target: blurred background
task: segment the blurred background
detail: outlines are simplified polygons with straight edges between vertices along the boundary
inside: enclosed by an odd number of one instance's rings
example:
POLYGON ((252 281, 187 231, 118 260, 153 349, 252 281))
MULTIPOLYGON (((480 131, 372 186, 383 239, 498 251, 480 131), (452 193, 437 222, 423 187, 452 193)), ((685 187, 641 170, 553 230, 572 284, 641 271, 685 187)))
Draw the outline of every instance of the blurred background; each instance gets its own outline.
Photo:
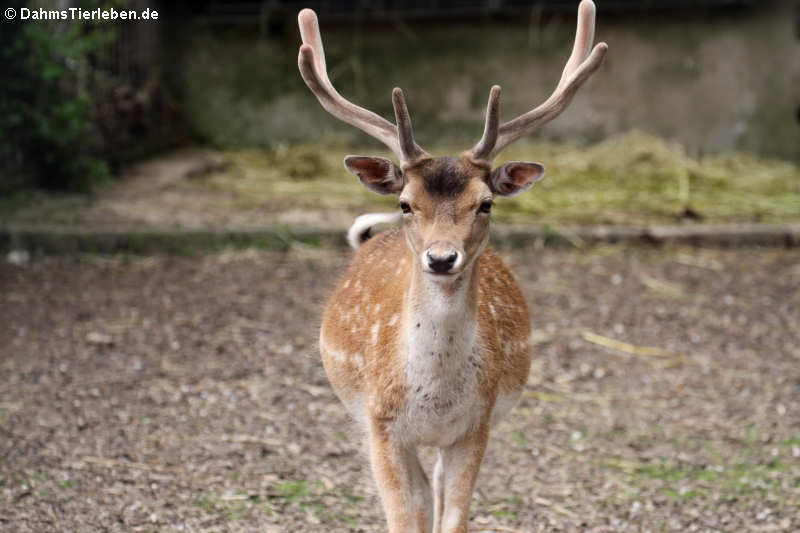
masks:
MULTIPOLYGON (((368 192, 341 164, 346 153, 390 156, 384 146, 325 113, 299 76, 297 11, 312 6, 319 16, 330 78, 342 95, 390 119, 392 87, 404 88, 419 144, 434 155, 457 155, 479 139, 490 86, 503 86, 501 116, 505 121, 541 103, 553 91, 572 46, 578 0, 497 0, 410 2, 235 0, 167 3, 147 0, 6 2, 0 25, 0 531, 382 532, 385 525, 361 438, 329 387, 317 350, 318 321, 328 296, 352 256, 343 234, 359 213, 396 209, 396 199, 368 192), (91 13, 149 12, 147 20, 92 20, 91 13), (60 17, 71 8, 80 8, 84 18, 60 17)), ((520 405, 494 431, 472 504, 471 532, 800 531, 800 3, 776 0, 597 0, 597 39, 610 45, 606 60, 560 117, 507 149, 497 160, 540 160, 547 177, 526 195, 497 199, 492 240, 513 271, 531 308, 534 363, 520 405)))
MULTIPOLYGON (((0 151, 6 222, 102 224, 114 227, 160 224, 190 227, 347 224, 359 211, 393 203, 362 190, 340 167, 344 152, 382 152, 383 146, 325 113, 300 78, 296 64, 299 36, 295 17, 302 4, 314 7, 319 13, 331 79, 346 98, 391 118, 390 90, 396 85, 405 89, 419 142, 434 154, 458 153, 479 139, 489 86, 502 85, 502 117, 507 120, 542 102, 552 91, 571 48, 575 22, 574 1, 477 2, 335 2, 227 1, 162 4, 142 1, 78 3, 87 8, 158 9, 159 19, 134 22, 3 20, 3 76, 0 151), (150 161, 151 185, 135 190, 136 162, 150 161), (64 213, 64 198, 35 193, 42 190, 101 194, 92 198, 71 197, 64 213), (122 179, 128 187, 95 187, 122 179), (228 213, 220 213, 220 202, 229 204, 228 213), (203 194, 215 188, 216 199, 203 194)), ((565 113, 504 155, 508 158, 541 160, 549 171, 540 193, 508 201, 500 220, 529 223, 630 224, 689 222, 777 222, 800 218, 798 195, 800 148, 800 10, 796 2, 732 0, 665 0, 641 2, 617 0, 599 3, 597 38, 608 42, 611 50, 601 70, 583 88, 565 113)), ((31 9, 48 7, 47 2, 31 2, 31 9)))

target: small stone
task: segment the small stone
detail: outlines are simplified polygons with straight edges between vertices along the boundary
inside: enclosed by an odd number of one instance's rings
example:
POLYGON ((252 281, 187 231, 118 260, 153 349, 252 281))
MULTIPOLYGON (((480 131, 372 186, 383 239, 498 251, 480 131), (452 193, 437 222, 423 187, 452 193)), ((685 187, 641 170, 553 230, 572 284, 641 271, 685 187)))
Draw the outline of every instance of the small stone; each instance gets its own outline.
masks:
POLYGON ((12 250, 8 252, 6 258, 7 262, 16 266, 22 267, 27 265, 30 260, 30 253, 26 250, 12 250))
POLYGON ((86 341, 91 344, 104 345, 108 345, 113 344, 113 338, 109 334, 93 331, 86 334, 86 341))

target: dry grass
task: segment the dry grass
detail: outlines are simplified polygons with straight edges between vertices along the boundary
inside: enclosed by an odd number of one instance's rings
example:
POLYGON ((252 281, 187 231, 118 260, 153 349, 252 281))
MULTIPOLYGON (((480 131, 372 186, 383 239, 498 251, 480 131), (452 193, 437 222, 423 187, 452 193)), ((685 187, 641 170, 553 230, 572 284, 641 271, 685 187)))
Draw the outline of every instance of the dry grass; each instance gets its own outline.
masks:
MULTIPOLYGON (((98 191, 92 197, 55 197, 39 194, 7 199, 0 208, 0 222, 102 226, 196 227, 231 228, 269 225, 346 227, 359 212, 394 209, 395 198, 376 195, 360 185, 355 177, 345 171, 341 162, 345 154, 355 152, 389 155, 377 149, 330 146, 286 145, 273 150, 245 150, 224 152, 192 151, 168 155, 132 169, 122 180, 98 191)), ((619 224, 638 225, 701 221, 710 223, 743 222, 784 222, 800 220, 800 167, 790 163, 737 153, 700 157, 688 157, 679 144, 634 132, 586 147, 549 143, 518 144, 503 154, 504 159, 540 160, 547 168, 547 177, 529 193, 498 202, 497 221, 534 224, 619 224)), ((458 153, 464 147, 443 147, 434 154, 458 153)))

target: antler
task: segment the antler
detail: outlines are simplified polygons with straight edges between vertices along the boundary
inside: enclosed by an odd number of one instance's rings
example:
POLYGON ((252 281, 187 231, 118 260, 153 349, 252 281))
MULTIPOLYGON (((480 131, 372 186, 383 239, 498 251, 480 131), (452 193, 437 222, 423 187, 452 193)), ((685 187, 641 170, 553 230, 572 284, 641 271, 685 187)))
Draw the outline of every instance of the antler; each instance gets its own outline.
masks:
POLYGON ((490 95, 483 138, 471 149, 472 158, 481 160, 492 161, 497 154, 510 144, 558 116, 569 104, 574 95, 583 83, 595 72, 602 62, 608 47, 603 41, 591 49, 594 38, 595 6, 592 0, 582 0, 579 6, 576 36, 572 52, 566 64, 559 82, 555 90, 545 102, 528 112, 499 126, 499 86, 493 86, 490 95))
POLYGON ((328 78, 323 47, 317 17, 314 11, 306 8, 299 12, 298 21, 303 43, 299 49, 298 65, 304 81, 315 95, 325 110, 339 119, 352 125, 384 143, 400 160, 404 165, 429 155, 414 142, 411 123, 402 92, 398 87, 393 90, 392 98, 397 122, 397 127, 375 113, 354 104, 343 97, 337 92, 328 78))

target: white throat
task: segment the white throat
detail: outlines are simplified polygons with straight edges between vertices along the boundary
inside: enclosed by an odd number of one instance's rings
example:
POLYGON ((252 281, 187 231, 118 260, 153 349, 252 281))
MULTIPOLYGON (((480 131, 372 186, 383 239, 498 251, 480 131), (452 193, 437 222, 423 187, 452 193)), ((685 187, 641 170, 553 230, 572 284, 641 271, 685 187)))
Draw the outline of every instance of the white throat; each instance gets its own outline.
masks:
POLYGON ((434 332, 441 330, 462 329, 466 324, 475 322, 476 302, 471 300, 474 296, 472 281, 474 265, 470 264, 459 275, 453 279, 424 272, 417 266, 412 276, 406 303, 409 318, 418 318, 429 325, 434 332))
POLYGON ((408 388, 407 407, 408 423, 401 426, 408 439, 419 444, 444 445, 453 441, 473 424, 473 413, 479 413, 478 373, 482 360, 478 344, 478 331, 472 281, 472 265, 462 275, 455 285, 445 284, 418 269, 412 276, 412 281, 405 305, 406 320, 401 338, 402 349, 405 355, 405 375, 408 388))

